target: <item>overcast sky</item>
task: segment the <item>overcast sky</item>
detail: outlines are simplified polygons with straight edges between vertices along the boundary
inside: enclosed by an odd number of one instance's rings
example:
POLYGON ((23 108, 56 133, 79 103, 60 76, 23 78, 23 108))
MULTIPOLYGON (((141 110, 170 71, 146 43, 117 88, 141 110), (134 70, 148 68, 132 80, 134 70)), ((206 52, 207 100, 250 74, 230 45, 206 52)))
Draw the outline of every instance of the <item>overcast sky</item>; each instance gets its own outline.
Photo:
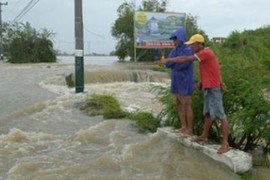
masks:
MULTIPOLYGON (((234 30, 240 31, 259 28, 259 27, 270 24, 270 17, 269 13, 270 9, 270 0, 169 0, 169 4, 167 5, 168 12, 182 12, 190 14, 193 16, 198 16, 198 24, 201 29, 205 30, 209 37, 210 38, 218 36, 226 37, 234 30)), ((54 48, 63 51, 70 52, 74 52, 74 0, 0 0, 1 3, 8 2, 8 5, 2 5, 2 21, 13 21, 26 6, 30 1, 37 2, 34 7, 22 17, 19 21, 25 22, 28 21, 31 25, 37 29, 45 28, 56 33, 54 40, 54 48)), ((111 37, 111 27, 113 23, 117 18, 117 8, 126 0, 83 0, 84 26, 85 53, 93 52, 102 53, 108 53, 115 49, 116 40, 111 37)), ((141 0, 136 0, 137 7, 140 4, 141 0)))

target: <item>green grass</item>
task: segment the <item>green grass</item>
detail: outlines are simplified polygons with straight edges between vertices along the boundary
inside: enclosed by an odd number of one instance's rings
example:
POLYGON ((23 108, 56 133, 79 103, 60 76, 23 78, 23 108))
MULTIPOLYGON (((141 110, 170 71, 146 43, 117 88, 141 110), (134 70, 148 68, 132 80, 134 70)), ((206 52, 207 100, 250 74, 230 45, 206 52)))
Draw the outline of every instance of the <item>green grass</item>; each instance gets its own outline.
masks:
POLYGON ((246 180, 252 180, 253 179, 252 172, 250 171, 248 171, 242 174, 240 174, 241 179, 246 180))
POLYGON ((135 120, 136 122, 136 127, 137 127, 139 132, 143 133, 150 132, 156 132, 158 127, 160 127, 160 121, 155 118, 151 113, 145 112, 138 112, 136 113, 130 113, 128 117, 130 118, 128 119, 135 120))
POLYGON ((104 119, 110 119, 117 118, 115 119, 123 118, 127 115, 126 114, 125 112, 121 110, 119 102, 113 97, 109 95, 100 95, 94 94, 92 95, 87 97, 85 106, 82 108, 81 109, 85 111, 87 114, 91 116, 102 115, 104 116, 104 119))
POLYGON ((153 117, 152 113, 143 112, 129 113, 122 110, 119 103, 117 99, 112 96, 108 95, 102 95, 94 94, 86 97, 85 103, 80 109, 90 116, 104 115, 104 119, 117 119, 128 118, 134 121, 135 125, 140 133, 155 132, 160 125, 159 120, 153 117))

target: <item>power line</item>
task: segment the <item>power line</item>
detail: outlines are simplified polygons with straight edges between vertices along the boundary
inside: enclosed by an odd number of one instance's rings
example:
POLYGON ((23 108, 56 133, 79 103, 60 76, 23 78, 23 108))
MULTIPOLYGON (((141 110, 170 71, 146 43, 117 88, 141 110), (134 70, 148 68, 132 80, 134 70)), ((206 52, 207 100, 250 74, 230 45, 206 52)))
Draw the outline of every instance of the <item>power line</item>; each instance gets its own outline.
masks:
POLYGON ((13 21, 18 21, 30 11, 40 0, 31 0, 23 9, 14 19, 13 21))
POLYGON ((31 0, 24 8, 19 14, 19 15, 16 16, 14 20, 14 21, 18 21, 19 20, 31 10, 40 0, 34 1, 36 0, 31 0))
POLYGON ((93 35, 97 36, 104 39, 104 36, 101 35, 96 33, 89 30, 84 26, 83 28, 89 33, 93 35))

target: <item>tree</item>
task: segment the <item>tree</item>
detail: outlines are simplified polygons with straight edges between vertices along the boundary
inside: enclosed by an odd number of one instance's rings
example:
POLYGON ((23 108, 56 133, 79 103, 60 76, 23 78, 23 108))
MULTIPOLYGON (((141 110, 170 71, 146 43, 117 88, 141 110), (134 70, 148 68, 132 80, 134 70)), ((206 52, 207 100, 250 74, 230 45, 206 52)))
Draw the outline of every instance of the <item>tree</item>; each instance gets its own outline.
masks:
POLYGON ((112 36, 119 40, 117 44, 115 53, 119 58, 120 61, 124 61, 127 56, 133 57, 133 46, 134 42, 133 33, 134 33, 133 26, 134 5, 135 4, 131 3, 124 2, 117 10, 119 18, 116 20, 112 28, 111 32, 112 36))
POLYGON ((164 12, 166 11, 166 7, 168 2, 168 0, 143 0, 141 6, 139 6, 139 10, 142 11, 147 11, 151 12, 149 11, 156 12, 164 12))
POLYGON ((5 55, 8 59, 9 62, 14 63, 38 62, 56 62, 56 57, 55 52, 53 49, 53 44, 50 38, 55 34, 45 29, 40 30, 42 31, 38 31, 29 24, 28 22, 24 24, 16 22, 14 23, 4 23, 3 28, 3 33, 4 49, 5 55))
POLYGON ((205 37, 206 41, 208 41, 208 37, 206 33, 201 29, 199 27, 197 22, 198 16, 193 16, 190 14, 188 14, 186 18, 186 24, 187 36, 190 37, 193 35, 198 33, 203 35, 205 37))
POLYGON ((53 43, 49 40, 43 37, 44 38, 36 38, 35 43, 34 41, 33 58, 33 62, 55 62, 56 60, 55 54, 53 48, 53 43))

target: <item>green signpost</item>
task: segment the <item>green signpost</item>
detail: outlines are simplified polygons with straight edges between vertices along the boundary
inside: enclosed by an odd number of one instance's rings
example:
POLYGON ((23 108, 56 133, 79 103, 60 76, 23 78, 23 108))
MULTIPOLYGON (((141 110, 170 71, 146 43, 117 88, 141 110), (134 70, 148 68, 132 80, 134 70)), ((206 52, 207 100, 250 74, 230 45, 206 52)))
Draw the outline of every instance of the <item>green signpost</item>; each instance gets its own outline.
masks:
POLYGON ((84 50, 83 29, 82 2, 82 0, 75 0, 75 44, 76 42, 75 49, 75 92, 78 93, 83 92, 84 90, 84 50))
POLYGON ((84 58, 85 57, 81 56, 76 55, 75 58, 75 85, 76 85, 75 89, 76 93, 79 93, 84 91, 84 58))

